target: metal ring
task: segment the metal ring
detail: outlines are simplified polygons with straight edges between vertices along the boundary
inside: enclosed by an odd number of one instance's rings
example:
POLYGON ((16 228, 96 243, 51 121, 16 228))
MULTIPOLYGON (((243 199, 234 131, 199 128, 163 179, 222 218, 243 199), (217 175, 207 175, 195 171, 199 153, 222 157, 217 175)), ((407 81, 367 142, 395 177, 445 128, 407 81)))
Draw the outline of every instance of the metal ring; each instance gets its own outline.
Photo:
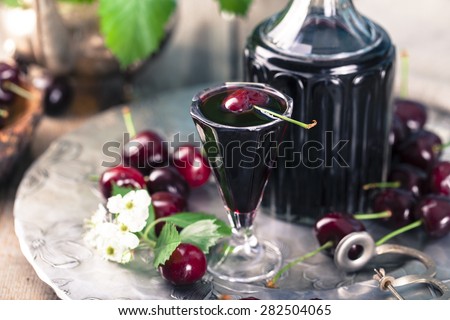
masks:
POLYGON ((341 240, 338 244, 335 251, 334 256, 334 261, 336 266, 340 269, 347 272, 351 272, 356 271, 364 267, 373 257, 375 253, 375 244, 373 239, 371 235, 367 232, 363 231, 364 232, 354 232, 348 235, 341 240), (361 256, 356 259, 349 258, 349 251, 356 245, 361 246, 363 250, 361 256))
MULTIPOLYGON (((389 254, 390 253, 399 254, 409 256, 418 260, 426 267, 426 271, 420 276, 427 277, 434 277, 436 273, 436 265, 433 259, 424 253, 418 250, 412 248, 399 245, 391 244, 384 244, 376 247, 375 251, 377 255, 389 254)), ((404 276, 395 280, 399 282, 395 285, 399 286, 410 283, 407 279, 404 284, 403 281, 398 281, 409 276, 404 276)))

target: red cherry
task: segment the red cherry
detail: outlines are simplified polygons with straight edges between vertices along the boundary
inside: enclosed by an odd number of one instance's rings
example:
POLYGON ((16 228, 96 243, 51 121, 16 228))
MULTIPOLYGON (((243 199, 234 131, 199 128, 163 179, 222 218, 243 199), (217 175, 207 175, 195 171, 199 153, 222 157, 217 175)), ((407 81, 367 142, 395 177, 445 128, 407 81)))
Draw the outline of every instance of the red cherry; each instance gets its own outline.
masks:
POLYGON ((20 81, 19 76, 21 71, 15 66, 10 65, 0 61, 0 103, 5 104, 9 104, 13 101, 16 94, 10 90, 5 88, 3 85, 6 82, 10 82, 17 85, 20 85, 20 81))
POLYGON ((140 171, 145 175, 149 173, 154 168, 166 164, 168 157, 168 153, 167 148, 161 136, 160 136, 155 132, 146 130, 138 133, 123 147, 123 163, 128 166, 132 166, 140 171))
POLYGON ((412 213, 414 206, 416 202, 415 198, 412 192, 406 190, 393 188, 388 188, 382 190, 376 194, 373 203, 372 208, 374 212, 391 211, 392 216, 383 220, 389 227, 398 228, 402 227, 412 222, 412 213))
POLYGON ((410 164, 416 166, 425 171, 429 171, 437 161, 440 155, 440 151, 435 148, 443 144, 439 136, 434 133, 430 131, 424 130, 420 130, 414 134, 403 143, 399 148, 398 153, 402 162, 410 164))
POLYGON ((450 161, 440 161, 434 166, 430 174, 430 180, 431 188, 432 192, 443 195, 450 196, 450 161))
MULTIPOLYGON (((330 241, 333 243, 333 249, 331 252, 331 254, 340 241, 346 236, 354 232, 365 231, 364 225, 358 220, 357 220, 350 215, 337 212, 333 212, 327 214, 318 220, 317 221, 314 227, 315 234, 318 241, 321 246, 330 241)), ((357 258, 361 252, 361 248, 355 247, 349 253, 352 257, 357 258)))
POLYGON ((411 131, 417 131, 423 128, 427 120, 427 115, 426 108, 423 104, 416 101, 405 99, 396 99, 394 102, 394 112, 395 116, 399 118, 406 128, 407 128, 411 131))
POLYGON ((416 219, 420 219, 427 234, 432 237, 441 237, 447 235, 450 230, 450 198, 442 196, 436 195, 426 195, 418 204, 414 212, 416 219))
POLYGON ((119 166, 111 168, 106 169, 101 175, 99 179, 99 187, 102 194, 106 199, 112 196, 112 188, 113 184, 122 187, 130 187, 136 189, 143 189, 147 186, 143 176, 139 171, 135 169, 130 167, 126 167, 119 165, 119 166))
POLYGON ((170 257, 164 264, 159 266, 159 271, 162 277, 175 285, 185 285, 194 283, 202 278, 206 272, 207 264, 206 258, 203 252, 197 247, 191 244, 181 243, 175 250, 170 257))
POLYGON ((155 168, 148 176, 147 185, 150 194, 152 194, 161 191, 165 191, 177 194, 187 199, 190 191, 189 186, 182 176, 178 172, 177 170, 171 167, 155 168))
POLYGON ((201 154, 200 150, 191 145, 183 145, 176 149, 173 155, 173 165, 190 186, 194 188, 202 185, 208 181, 211 171, 207 159, 201 154))
POLYGON ((427 183, 428 177, 426 172, 414 166, 407 164, 398 164, 390 171, 389 176, 389 181, 396 181, 400 182, 400 188, 411 191, 414 195, 418 197, 427 193, 428 189, 427 183))
MULTIPOLYGON (((155 193, 151 195, 152 201, 153 206, 155 211, 155 217, 156 219, 169 216, 179 212, 185 211, 187 204, 186 199, 177 194, 172 193, 168 192, 161 191, 155 193)), ((155 227, 155 231, 156 235, 159 235, 165 222, 160 222, 155 227)))
POLYGON ((269 96, 263 92, 255 90, 249 89, 238 89, 229 95, 225 98, 222 104, 224 108, 230 111, 239 113, 240 112, 249 111, 252 107, 252 105, 263 106, 268 102, 269 96))

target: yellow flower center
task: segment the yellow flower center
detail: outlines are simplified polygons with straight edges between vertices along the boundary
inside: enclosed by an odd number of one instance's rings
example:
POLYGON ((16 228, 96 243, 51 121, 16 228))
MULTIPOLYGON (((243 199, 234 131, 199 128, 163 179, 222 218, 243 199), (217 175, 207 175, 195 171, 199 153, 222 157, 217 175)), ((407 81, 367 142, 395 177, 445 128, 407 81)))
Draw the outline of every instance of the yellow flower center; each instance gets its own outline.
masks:
POLYGON ((127 208, 125 209, 131 210, 132 209, 134 205, 132 201, 128 201, 130 202, 127 202, 125 206, 127 208))
POLYGON ((106 253, 106 254, 111 256, 112 255, 113 255, 115 250, 114 249, 113 247, 109 246, 108 248, 107 246, 106 253))

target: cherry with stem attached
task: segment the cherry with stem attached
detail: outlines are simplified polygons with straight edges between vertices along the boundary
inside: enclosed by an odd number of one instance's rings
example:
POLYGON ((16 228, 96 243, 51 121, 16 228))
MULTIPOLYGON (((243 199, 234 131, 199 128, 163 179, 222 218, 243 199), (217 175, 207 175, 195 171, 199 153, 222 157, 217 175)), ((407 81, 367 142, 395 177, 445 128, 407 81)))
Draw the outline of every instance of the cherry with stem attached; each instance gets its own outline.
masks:
MULTIPOLYGON (((354 232, 365 231, 365 226, 358 220, 366 220, 390 217, 391 213, 387 211, 382 213, 372 214, 361 214, 349 215, 338 212, 334 212, 327 214, 317 221, 314 228, 317 239, 320 245, 320 247, 294 260, 287 264, 276 273, 274 277, 270 279, 266 282, 266 286, 270 288, 275 288, 277 282, 282 275, 288 270, 299 263, 308 259, 323 251, 329 251, 332 255, 332 251, 345 236, 354 232)), ((361 248, 355 246, 349 254, 356 259, 361 253, 361 248)))

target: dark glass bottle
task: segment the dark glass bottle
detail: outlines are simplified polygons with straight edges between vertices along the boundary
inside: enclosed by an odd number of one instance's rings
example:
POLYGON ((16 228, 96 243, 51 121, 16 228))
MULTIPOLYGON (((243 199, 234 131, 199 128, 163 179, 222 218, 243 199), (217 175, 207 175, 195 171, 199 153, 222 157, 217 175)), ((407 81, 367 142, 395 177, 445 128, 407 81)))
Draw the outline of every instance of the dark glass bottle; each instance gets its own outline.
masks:
POLYGON ((351 0, 292 0, 284 10, 260 24, 249 38, 245 51, 245 78, 249 81, 268 83, 294 99, 293 118, 303 121, 318 120, 318 125, 309 131, 290 124, 285 143, 281 146, 277 169, 272 172, 261 206, 263 212, 289 221, 310 224, 323 214, 333 210, 354 213, 365 208, 365 195, 361 186, 367 182, 382 181, 386 178, 389 155, 388 135, 391 121, 392 94, 395 66, 395 49, 387 33, 379 26, 356 11, 351 0))

